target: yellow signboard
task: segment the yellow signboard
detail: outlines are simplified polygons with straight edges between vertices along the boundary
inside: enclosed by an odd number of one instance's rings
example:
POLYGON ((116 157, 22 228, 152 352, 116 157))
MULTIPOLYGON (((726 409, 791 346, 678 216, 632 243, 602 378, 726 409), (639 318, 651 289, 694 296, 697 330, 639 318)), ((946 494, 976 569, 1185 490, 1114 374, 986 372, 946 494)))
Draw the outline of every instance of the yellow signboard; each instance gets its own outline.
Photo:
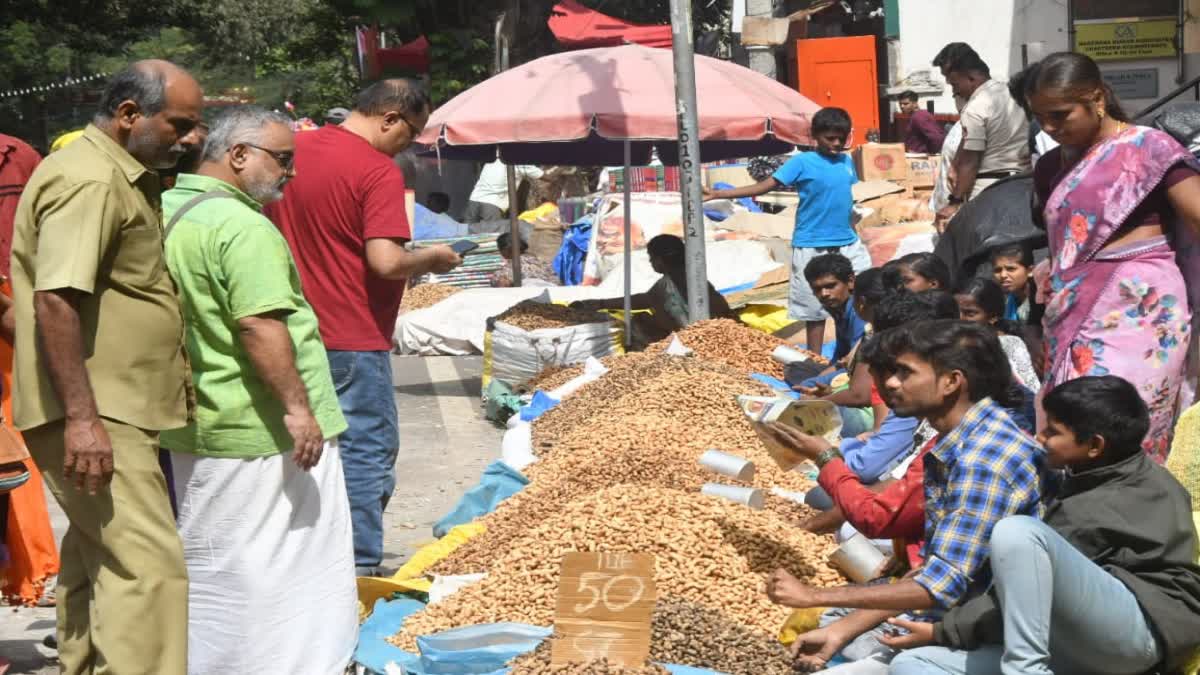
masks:
POLYGON ((1173 18, 1152 20, 1098 23, 1076 24, 1076 51, 1085 54, 1098 61, 1107 60, 1122 60, 1172 57, 1176 55, 1176 22, 1173 18))

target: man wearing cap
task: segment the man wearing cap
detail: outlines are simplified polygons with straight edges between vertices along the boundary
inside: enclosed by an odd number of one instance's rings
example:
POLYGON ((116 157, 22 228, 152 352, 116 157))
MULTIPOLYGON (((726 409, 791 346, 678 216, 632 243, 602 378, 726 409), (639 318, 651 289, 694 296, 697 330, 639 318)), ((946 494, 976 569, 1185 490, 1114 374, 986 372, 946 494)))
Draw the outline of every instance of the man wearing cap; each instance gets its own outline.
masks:
POLYGON ((325 125, 340 125, 350 116, 350 112, 348 109, 341 107, 335 107, 328 110, 325 115, 325 125))

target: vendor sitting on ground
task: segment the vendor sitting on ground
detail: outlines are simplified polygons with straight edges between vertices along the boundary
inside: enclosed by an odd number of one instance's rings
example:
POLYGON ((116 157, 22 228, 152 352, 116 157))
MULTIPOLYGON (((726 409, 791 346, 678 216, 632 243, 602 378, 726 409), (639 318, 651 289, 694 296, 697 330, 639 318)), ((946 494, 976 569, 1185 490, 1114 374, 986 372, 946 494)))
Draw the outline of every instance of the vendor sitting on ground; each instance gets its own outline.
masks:
MULTIPOLYGON (((829 399, 836 392, 831 382, 843 375, 853 375, 853 371, 846 359, 866 334, 867 324, 858 314, 852 301, 855 291, 856 276, 849 258, 835 253, 818 256, 809 261, 803 272, 812 292, 825 312, 833 318, 836 334, 832 365, 819 375, 796 384, 794 388, 809 396, 829 399)), ((840 406, 843 419, 843 436, 855 436, 876 429, 871 408, 869 377, 864 368, 859 378, 860 386, 858 390, 847 395, 849 400, 832 401, 840 406)))
MULTIPOLYGON (((520 239, 520 263, 522 278, 522 286, 561 286, 561 281, 550 264, 535 256, 527 253, 529 246, 525 239, 520 239)), ((500 254, 505 261, 505 265, 491 276, 490 282, 492 287, 513 287, 512 272, 512 239, 510 233, 502 233, 497 239, 497 246, 500 254)))
POLYGON ((1045 397, 1046 425, 1038 436, 1051 465, 1067 470, 1057 498, 1047 505, 1044 521, 1023 515, 1000 520, 990 535, 990 566, 995 583, 991 591, 953 609, 935 624, 892 619, 909 634, 882 640, 891 647, 908 649, 893 660, 890 672, 898 675, 1012 672, 1118 674, 1151 672, 1160 667, 1174 673, 1200 643, 1200 568, 1196 563, 1197 542, 1188 494, 1175 478, 1140 451, 1149 426, 1147 409, 1134 385, 1114 376, 1085 377, 1063 383, 1045 397))
MULTIPOLYGON (((655 237, 648 242, 646 249, 653 270, 663 276, 647 292, 633 295, 630 302, 633 310, 651 310, 651 315, 635 314, 633 324, 633 345, 643 347, 666 338, 672 333, 688 325, 687 286, 685 263, 685 246, 682 238, 663 234, 655 237)), ((709 308, 711 318, 736 318, 724 297, 708 282, 709 308)), ((580 301, 572 304, 574 308, 600 310, 620 310, 624 308, 624 298, 580 301)))

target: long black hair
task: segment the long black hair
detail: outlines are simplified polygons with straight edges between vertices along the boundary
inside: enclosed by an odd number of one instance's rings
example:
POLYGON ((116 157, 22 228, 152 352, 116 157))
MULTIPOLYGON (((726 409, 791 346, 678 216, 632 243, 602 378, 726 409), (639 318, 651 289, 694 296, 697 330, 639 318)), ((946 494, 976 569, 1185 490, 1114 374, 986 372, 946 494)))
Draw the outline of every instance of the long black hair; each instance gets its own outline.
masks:
POLYGON ((1020 323, 1006 319, 1005 314, 1007 298, 1003 290, 994 280, 982 277, 973 277, 962 282, 955 288, 954 295, 966 295, 972 298, 986 314, 995 320, 991 322, 1000 333, 1023 337, 1023 327, 1020 323))
POLYGON ((1095 61, 1086 55, 1072 52, 1058 52, 1045 58, 1027 72, 1024 78, 1024 97, 1027 101, 1036 92, 1056 90, 1069 100, 1082 103, 1089 102, 1092 94, 1098 90, 1103 92, 1106 114, 1119 122, 1132 123, 1132 119, 1123 107, 1110 86, 1103 80, 1100 69, 1095 61))

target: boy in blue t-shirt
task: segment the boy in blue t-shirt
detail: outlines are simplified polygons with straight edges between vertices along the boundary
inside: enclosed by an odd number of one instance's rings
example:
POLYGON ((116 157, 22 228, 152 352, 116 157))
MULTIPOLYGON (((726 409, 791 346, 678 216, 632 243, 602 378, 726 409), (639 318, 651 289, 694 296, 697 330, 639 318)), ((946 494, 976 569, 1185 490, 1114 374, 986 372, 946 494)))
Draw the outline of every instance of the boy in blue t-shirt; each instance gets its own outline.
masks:
POLYGON ((795 187, 799 198, 792 244, 793 249, 789 299, 789 318, 806 322, 807 347, 819 352, 824 341, 825 323, 828 315, 812 292, 803 274, 808 261, 823 254, 838 253, 850 260, 856 272, 870 268, 872 263, 868 252, 851 225, 853 200, 851 188, 858 180, 852 160, 843 150, 851 129, 851 120, 845 109, 823 108, 814 115, 811 124, 811 132, 817 150, 796 154, 769 178, 754 185, 737 189, 705 191, 705 199, 729 199, 759 196, 783 187, 795 187))

